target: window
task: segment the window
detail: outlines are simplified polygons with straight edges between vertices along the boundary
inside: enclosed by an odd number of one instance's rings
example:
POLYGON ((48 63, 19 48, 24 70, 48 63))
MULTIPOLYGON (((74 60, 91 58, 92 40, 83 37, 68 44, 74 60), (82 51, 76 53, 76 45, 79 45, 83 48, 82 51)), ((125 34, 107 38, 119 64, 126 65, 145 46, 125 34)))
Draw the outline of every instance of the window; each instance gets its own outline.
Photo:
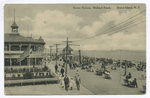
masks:
POLYGON ((69 54, 71 54, 71 51, 69 51, 69 54))
POLYGON ((12 63, 12 66, 19 66, 19 62, 17 62, 17 58, 13 58, 11 59, 12 63))
POLYGON ((17 46, 11 46, 11 51, 19 51, 20 49, 19 45, 17 46))
POLYGON ((21 51, 25 51, 28 47, 29 46, 22 46, 21 49, 21 51))
POLYGON ((8 51, 9 50, 9 46, 4 46, 4 51, 8 51))
POLYGON ((36 58, 36 65, 42 65, 42 58, 36 58))
POLYGON ((27 58, 25 58, 25 59, 21 61, 21 66, 27 66, 27 58))
POLYGON ((5 58, 4 61, 5 62, 4 66, 10 66, 10 59, 9 58, 5 58))
POLYGON ((30 65, 35 65, 35 58, 30 58, 30 65))

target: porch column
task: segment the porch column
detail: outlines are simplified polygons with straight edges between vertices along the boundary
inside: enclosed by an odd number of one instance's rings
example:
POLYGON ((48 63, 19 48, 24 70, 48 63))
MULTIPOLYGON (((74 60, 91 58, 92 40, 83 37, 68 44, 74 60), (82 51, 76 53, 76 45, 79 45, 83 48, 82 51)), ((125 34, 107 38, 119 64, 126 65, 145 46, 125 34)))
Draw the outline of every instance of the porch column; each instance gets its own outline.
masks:
POLYGON ((34 46, 34 52, 35 50, 35 44, 34 46))
POLYGON ((20 67, 21 65, 21 60, 19 63, 20 67))
POLYGON ((9 51, 11 51, 11 46, 9 42, 9 51))
POLYGON ((20 52, 21 50, 22 44, 20 44, 19 46, 20 48, 20 52))
POLYGON ((10 68, 12 66, 11 55, 10 56, 10 68))
POLYGON ((36 57, 35 59, 35 67, 36 65, 36 57))

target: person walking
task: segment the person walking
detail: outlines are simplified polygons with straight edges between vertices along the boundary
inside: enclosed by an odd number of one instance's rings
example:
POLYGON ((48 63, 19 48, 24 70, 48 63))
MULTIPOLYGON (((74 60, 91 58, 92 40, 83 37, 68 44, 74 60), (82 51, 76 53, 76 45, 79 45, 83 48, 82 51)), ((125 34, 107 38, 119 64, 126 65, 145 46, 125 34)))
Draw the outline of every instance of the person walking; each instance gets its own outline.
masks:
POLYGON ((78 69, 75 75, 75 77, 78 77, 79 73, 78 69))
POLYGON ((132 83, 134 86, 134 87, 138 88, 137 82, 135 77, 132 83))
POLYGON ((71 68, 72 66, 70 62, 69 66, 71 70, 71 68))
POLYGON ((55 65, 55 73, 57 73, 58 67, 59 66, 55 65))
POLYGON ((61 72, 63 78, 64 76, 64 68, 62 67, 60 72, 61 72))
POLYGON ((76 65, 77 64, 73 63, 74 71, 76 69, 76 65))
POLYGON ((69 86, 72 91, 75 84, 75 82, 73 78, 71 77, 70 83, 69 86))
POLYGON ((68 79, 67 74, 64 78, 65 88, 66 91, 68 91, 69 83, 69 77, 68 79))
POLYGON ((76 78, 76 80, 77 90, 80 90, 80 85, 81 81, 80 76, 79 74, 76 78))

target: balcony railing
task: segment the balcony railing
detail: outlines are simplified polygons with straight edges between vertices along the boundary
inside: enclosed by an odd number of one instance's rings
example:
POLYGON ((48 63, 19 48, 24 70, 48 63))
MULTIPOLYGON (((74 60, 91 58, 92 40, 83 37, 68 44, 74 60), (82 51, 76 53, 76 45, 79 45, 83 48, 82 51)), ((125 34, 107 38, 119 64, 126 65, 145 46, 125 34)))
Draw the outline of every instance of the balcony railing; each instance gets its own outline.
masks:
POLYGON ((21 54, 25 51, 4 51, 4 54, 21 54))

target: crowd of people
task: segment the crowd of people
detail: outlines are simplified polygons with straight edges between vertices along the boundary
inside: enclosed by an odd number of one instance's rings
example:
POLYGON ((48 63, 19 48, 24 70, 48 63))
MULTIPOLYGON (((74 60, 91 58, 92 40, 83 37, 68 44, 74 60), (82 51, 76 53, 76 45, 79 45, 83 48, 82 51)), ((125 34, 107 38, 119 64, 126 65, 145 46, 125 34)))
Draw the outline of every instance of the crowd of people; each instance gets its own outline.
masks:
POLYGON ((68 89, 73 90, 75 88, 77 88, 77 90, 80 90, 81 79, 79 74, 78 69, 74 77, 70 77, 66 74, 64 77, 61 73, 60 76, 60 83, 63 89, 65 86, 65 90, 68 91, 68 89))
MULTIPOLYGON (((79 71, 77 70, 74 76, 75 77, 70 77, 66 74, 65 73, 65 67, 64 69, 65 65, 64 64, 62 65, 59 64, 59 66, 57 65, 55 65, 55 72, 58 76, 59 74, 60 83, 63 89, 64 87, 66 91, 70 90, 68 89, 73 90, 76 86, 77 90, 80 90, 80 85, 81 81, 79 71), (58 67, 61 67, 60 71, 59 69, 58 71, 58 67)), ((75 69, 76 68, 75 64, 69 64, 70 69, 75 69)))
MULTIPOLYGON (((92 73, 93 72, 92 69, 93 66, 91 65, 97 65, 94 63, 98 62, 101 63, 101 68, 94 71, 101 73, 102 74, 103 74, 111 79, 111 76, 110 71, 108 71, 106 67, 107 65, 111 65, 115 64, 115 67, 120 67, 120 63, 119 59, 116 63, 113 62, 116 62, 111 59, 100 58, 96 58, 84 57, 84 55, 81 59, 81 64, 79 64, 82 70, 83 69, 90 69, 92 73)), ((73 90, 76 86, 77 90, 80 90, 80 85, 81 81, 80 76, 78 70, 77 71, 74 77, 70 77, 66 74, 65 73, 65 63, 62 65, 59 64, 59 66, 57 65, 55 65, 55 73, 60 74, 60 78, 62 87, 65 87, 65 90, 68 91, 68 89, 73 90), (61 68, 59 71, 58 68, 60 65, 61 67, 61 68)), ((131 79, 132 76, 130 72, 129 73, 125 78, 128 82, 129 83, 135 87, 138 88, 137 79, 135 78, 131 79)), ((130 68, 134 66, 136 67, 136 65, 130 61, 124 60, 123 59, 121 66, 122 64, 122 69, 126 64, 127 68, 130 68)), ((73 69, 75 70, 78 65, 75 63, 69 63, 69 67, 71 71, 73 69)), ((143 73, 145 72, 142 72, 141 78, 145 78, 144 74, 143 73)), ((146 66, 146 64, 145 63, 141 63, 144 65, 142 66, 146 66)), ((77 56, 76 59, 78 60, 77 56)), ((78 61, 77 61, 78 63, 80 62, 78 61)))

